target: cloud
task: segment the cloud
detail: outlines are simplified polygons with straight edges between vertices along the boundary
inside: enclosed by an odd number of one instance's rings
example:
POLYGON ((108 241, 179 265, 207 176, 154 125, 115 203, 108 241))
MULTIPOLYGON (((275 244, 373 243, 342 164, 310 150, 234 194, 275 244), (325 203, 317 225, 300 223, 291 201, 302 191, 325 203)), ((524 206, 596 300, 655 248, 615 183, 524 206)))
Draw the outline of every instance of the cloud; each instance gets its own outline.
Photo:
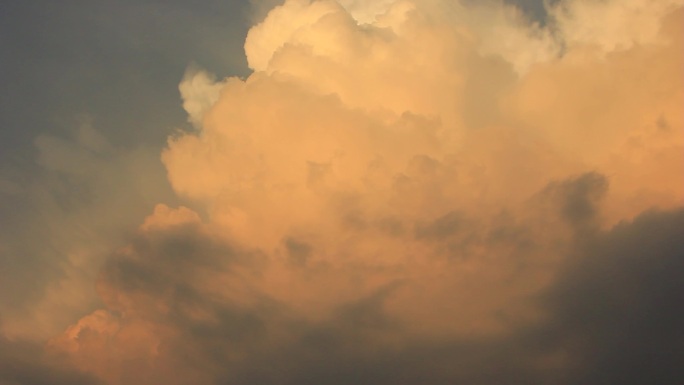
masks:
POLYGON ((266 68, 274 52, 297 34, 300 29, 308 27, 327 14, 342 9, 338 3, 329 1, 317 2, 312 3, 305 0, 303 1, 288 1, 269 12, 266 20, 251 29, 248 35, 245 50, 249 66, 255 70, 262 70, 266 68))
POLYGON ((215 76, 191 66, 186 72, 183 81, 179 84, 179 89, 183 103, 183 107, 188 115, 189 122, 196 127, 201 127, 203 115, 215 104, 219 97, 220 92, 224 85, 223 83, 217 82, 215 76))
MULTIPOLYGON (((99 285, 109 308, 82 319, 51 346, 67 350, 86 368, 114 382, 171 383, 286 383, 329 381, 342 384, 354 381, 379 383, 414 382, 447 383, 454 380, 488 385, 513 380, 524 382, 570 384, 580 381, 590 384, 621 380, 637 384, 648 378, 660 378, 664 384, 678 377, 681 341, 674 339, 680 324, 676 305, 681 301, 680 272, 682 245, 676 232, 684 217, 683 211, 648 213, 605 232, 594 228, 584 244, 568 244, 572 258, 564 260, 556 278, 534 298, 542 316, 520 323, 499 314, 505 326, 502 332, 440 334, 438 339, 432 332, 417 332, 404 315, 392 312, 392 303, 407 284, 412 293, 425 288, 427 281, 401 282, 382 286, 357 299, 338 303, 325 319, 305 318, 289 303, 264 294, 261 258, 213 240, 194 219, 141 232, 139 239, 112 259, 99 285)), ((520 245, 520 254, 506 256, 519 263, 533 263, 523 233, 530 228, 499 225, 486 244, 520 245)), ((577 192, 584 190, 582 201, 602 190, 599 185, 587 191, 587 180, 597 176, 589 175, 548 187, 558 193, 542 192, 562 200, 559 210, 577 200, 577 192)), ((488 290, 501 299, 511 287, 510 283, 494 289, 486 286, 466 292, 472 300, 486 300, 488 290)), ((445 298, 431 303, 448 322, 458 322, 458 314, 445 314, 445 298)), ((365 268, 355 271, 336 269, 335 274, 370 274, 365 268)), ((182 214, 159 207, 155 216, 182 214)), ((456 292, 447 297, 465 309, 456 292)), ((453 261, 446 267, 463 269, 462 261, 453 261)), ((410 311, 422 311, 414 298, 410 311)), ((488 279, 480 271, 473 279, 488 279)), ((440 278, 454 284, 457 277, 440 278)), ((461 290, 468 288, 461 282, 457 287, 461 290)))
POLYGON ((579 255, 569 263, 552 289, 545 296, 553 315, 549 323, 555 343, 564 346, 570 357, 571 374, 568 382, 590 384, 611 383, 638 384, 648 381, 660 383, 675 383, 682 375, 682 370, 678 364, 684 357, 681 323, 684 315, 677 304, 683 300, 681 272, 684 262, 683 256, 684 246, 677 231, 684 223, 684 212, 680 209, 669 212, 646 212, 630 223, 621 223, 608 232, 600 234, 592 241, 580 248, 579 255))
POLYGON ((74 321, 74 317, 101 305, 92 286, 103 261, 114 247, 124 240, 124 236, 152 209, 159 199, 173 199, 158 158, 158 148, 142 146, 130 148, 117 148, 96 127, 91 119, 84 118, 65 134, 42 134, 35 139, 37 157, 35 174, 18 179, 17 188, 21 193, 11 195, 1 209, 3 220, 0 238, 0 267, 8 273, 0 283, 3 292, 14 294, 5 296, 0 300, 1 328, 4 336, 38 341, 52 337, 74 321))
MULTIPOLYGON (((171 135, 161 157, 171 186, 188 207, 159 204, 120 248, 109 252, 96 283, 102 307, 81 318, 46 344, 49 353, 109 384, 387 383, 555 384, 625 382, 659 375, 674 378, 681 357, 677 337, 681 242, 674 237, 682 219, 681 153, 683 149, 680 29, 684 10, 674 2, 633 2, 636 14, 618 2, 563 1, 548 7, 549 21, 541 27, 508 5, 434 2, 351 2, 290 0, 272 10, 247 36, 245 50, 252 73, 249 77, 218 80, 202 70, 189 70, 180 86, 184 107, 197 130, 171 135), (633 15, 644 22, 642 31, 622 31, 633 15), (592 24, 588 15, 608 15, 605 25, 592 24), (656 363, 645 360, 664 347, 656 363)), ((107 148, 96 134, 86 132, 78 149, 52 137, 40 140, 44 164, 71 175, 90 175, 105 166, 90 160, 92 153, 107 148)))
POLYGON ((102 384, 94 376, 63 367, 63 363, 58 360, 53 360, 46 356, 41 345, 32 342, 7 340, 3 336, 0 340, 0 385, 43 385, 52 384, 59 385, 63 384, 86 385, 102 384))
POLYGON ((609 52, 629 49, 634 45, 658 43, 659 39, 660 21, 663 17, 681 7, 684 3, 680 0, 654 1, 637 0, 596 2, 581 0, 566 1, 558 1, 551 9, 551 13, 564 38, 565 43, 569 45, 587 45, 596 46, 602 50, 609 52))
POLYGON ((370 1, 348 0, 343 0, 339 2, 351 15, 356 20, 360 23, 370 24, 374 22, 378 16, 386 13, 387 11, 398 0, 376 0, 370 1))

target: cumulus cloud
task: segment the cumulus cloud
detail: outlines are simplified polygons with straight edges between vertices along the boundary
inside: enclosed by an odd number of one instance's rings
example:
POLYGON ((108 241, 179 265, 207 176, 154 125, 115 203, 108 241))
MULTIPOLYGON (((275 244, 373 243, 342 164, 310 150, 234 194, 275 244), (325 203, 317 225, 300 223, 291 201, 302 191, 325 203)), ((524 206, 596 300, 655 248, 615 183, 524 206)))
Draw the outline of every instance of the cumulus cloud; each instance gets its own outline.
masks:
POLYGON ((630 49, 633 45, 652 44, 659 42, 660 21, 665 16, 684 5, 681 0, 656 1, 638 0, 596 2, 584 0, 558 1, 552 8, 551 13, 567 45, 586 45, 595 46, 607 52, 630 49))
POLYGON ((201 127, 203 116, 217 101, 224 84, 216 81, 216 77, 195 67, 190 67, 186 72, 183 81, 179 84, 179 89, 183 103, 183 107, 187 114, 189 122, 197 128, 201 127))
MULTIPOLYGON (((458 381, 493 385, 505 381, 564 384, 582 383, 595 384, 616 380, 637 384, 641 379, 658 378, 668 384, 678 377, 681 341, 675 338, 681 318, 676 305, 682 300, 679 270, 683 248, 676 231, 684 218, 681 210, 668 213, 648 213, 608 231, 590 230, 581 243, 566 243, 573 258, 565 261, 543 291, 533 290, 537 316, 520 319, 521 303, 506 304, 521 279, 528 285, 534 269, 547 270, 548 258, 530 258, 540 246, 531 233, 533 224, 511 224, 509 218, 500 218, 480 243, 499 255, 473 258, 467 265, 463 251, 474 241, 453 236, 458 227, 441 218, 431 225, 443 226, 433 234, 449 244, 450 261, 441 260, 441 271, 415 279, 407 278, 378 286, 360 297, 339 301, 325 317, 306 317, 291 299, 283 301, 263 290, 273 278, 262 275, 268 264, 277 263, 261 253, 240 249, 217 239, 188 209, 171 210, 161 205, 142 227, 135 241, 112 258, 100 282, 100 292, 109 308, 85 317, 50 344, 50 348, 69 355, 80 367, 114 383, 300 383, 304 382, 447 383, 458 381), (472 270, 472 265, 485 264, 494 274, 472 270), (397 311, 397 301, 409 301, 407 312, 397 311), (494 300, 494 315, 480 310, 494 300), (500 269, 501 264, 513 264, 507 269, 500 269), (412 324, 410 314, 421 324, 412 324)), ((567 216, 566 208, 584 201, 590 208, 587 215, 600 205, 601 176, 587 175, 547 186, 539 200, 554 202, 555 211, 543 213, 576 227, 575 218, 567 216)), ((311 275, 331 274, 329 266, 320 266, 298 277, 320 299, 328 288, 311 275)), ((333 273, 358 282, 387 273, 357 266, 333 269, 333 273)), ((560 252, 558 245, 546 245, 545 252, 560 252)), ((295 290, 296 280, 290 280, 288 290, 295 290)))
MULTIPOLYGON (((275 8, 248 33, 245 50, 253 75, 217 81, 205 72, 189 70, 180 87, 186 111, 197 130, 172 136, 161 156, 171 186, 189 207, 157 206, 125 245, 109 255, 96 284, 103 306, 50 340, 47 351, 109 384, 373 383, 377 384, 624 383, 659 376, 664 384, 677 376, 682 342, 675 339, 681 314, 671 308, 681 299, 680 272, 682 245, 675 235, 682 222, 684 128, 681 35, 684 10, 677 1, 591 3, 569 0, 548 7, 549 23, 532 24, 510 5, 443 2, 290 0, 275 8), (625 31, 633 15, 644 30, 625 31), (606 15, 606 24, 593 23, 595 15, 606 15), (667 351, 647 362, 660 349, 667 351), (648 330, 663 325, 655 335, 648 330)), ((78 153, 69 153, 62 160, 79 165, 78 153)))
POLYGON ((369 1, 349 0, 341 0, 340 3, 352 16, 356 20, 360 23, 364 23, 368 24, 374 22, 378 16, 383 14, 398 0, 373 0, 369 1))

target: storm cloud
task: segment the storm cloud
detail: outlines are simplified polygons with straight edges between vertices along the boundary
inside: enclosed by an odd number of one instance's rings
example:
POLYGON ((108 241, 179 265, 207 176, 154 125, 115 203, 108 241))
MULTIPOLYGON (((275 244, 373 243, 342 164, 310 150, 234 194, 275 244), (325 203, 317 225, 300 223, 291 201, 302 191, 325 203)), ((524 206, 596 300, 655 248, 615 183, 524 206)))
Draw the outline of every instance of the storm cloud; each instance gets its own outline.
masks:
MULTIPOLYGON (((37 136, 38 164, 65 186, 57 212, 77 212, 72 223, 91 223, 96 230, 77 239, 87 245, 59 266, 70 274, 57 286, 47 283, 57 267, 43 271, 33 299, 19 298, 5 308, 0 351, 0 384, 79 383, 126 384, 505 384, 673 384, 684 375, 678 365, 684 358, 682 319, 684 244, 678 235, 683 227, 684 55, 681 50, 684 4, 679 0, 594 2, 574 0, 535 3, 496 2, 291 0, 255 2, 244 17, 255 22, 244 36, 248 75, 222 78, 192 63, 177 86, 187 117, 163 144, 133 149, 115 145, 86 121, 71 137, 37 136), (34 325, 43 325, 40 335, 31 336, 34 325), (21 314, 33 315, 22 325, 21 314)), ((18 277, 0 287, 22 287, 18 277)))

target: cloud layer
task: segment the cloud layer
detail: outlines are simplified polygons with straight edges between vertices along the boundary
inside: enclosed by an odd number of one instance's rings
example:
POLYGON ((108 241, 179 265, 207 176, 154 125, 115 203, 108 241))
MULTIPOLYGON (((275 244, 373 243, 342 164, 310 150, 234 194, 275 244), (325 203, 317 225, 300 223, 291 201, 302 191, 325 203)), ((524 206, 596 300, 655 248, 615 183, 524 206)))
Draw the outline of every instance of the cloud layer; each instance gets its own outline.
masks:
MULTIPOLYGON (((41 368, 63 368, 59 375, 108 384, 351 384, 476 384, 533 383, 540 384, 671 383, 682 376, 678 363, 684 358, 680 310, 684 245, 677 235, 683 225, 684 169, 683 5, 681 1, 560 1, 548 6, 545 26, 530 22, 517 8, 499 3, 383 1, 288 0, 274 9, 248 33, 244 50, 253 73, 247 78, 217 78, 193 67, 179 86, 193 130, 171 136, 161 156, 171 186, 188 207, 159 204, 122 247, 110 252, 96 282, 102 306, 47 342, 41 368)), ((21 378, 19 369, 0 374, 0 383, 45 383, 21 378)), ((99 146, 95 136, 85 144, 99 146)))

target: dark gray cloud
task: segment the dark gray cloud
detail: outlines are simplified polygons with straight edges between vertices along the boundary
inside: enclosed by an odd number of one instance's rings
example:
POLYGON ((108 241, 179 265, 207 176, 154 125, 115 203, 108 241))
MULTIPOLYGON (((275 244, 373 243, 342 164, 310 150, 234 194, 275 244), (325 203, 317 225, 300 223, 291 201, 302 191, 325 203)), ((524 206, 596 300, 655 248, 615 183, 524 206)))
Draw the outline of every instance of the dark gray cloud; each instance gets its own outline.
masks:
POLYGON ((548 15, 546 10, 545 3, 552 4, 556 3, 559 0, 505 0, 504 3, 512 4, 518 7, 527 15, 533 20, 538 22, 542 24, 546 23, 548 15))
MULTIPOLYGON (((160 362, 174 362, 173 371, 205 374, 203 384, 346 384, 355 383, 392 384, 446 384, 463 383, 479 385, 510 384, 673 384, 683 375, 680 364, 684 358, 683 313, 680 308, 684 293, 684 243, 678 233, 684 225, 684 209, 665 212, 648 212, 608 230, 583 225, 599 215, 601 196, 607 187, 604 176, 590 173, 549 184, 536 198, 554 202, 544 206, 540 214, 582 229, 582 237, 569 249, 556 280, 534 299, 545 315, 536 322, 514 325, 501 334, 433 337, 412 333, 403 320, 385 309, 397 290, 408 283, 398 280, 363 297, 340 304, 327 319, 316 321, 301 317, 294 308, 267 295, 256 284, 270 258, 260 252, 245 250, 215 239, 191 223, 142 232, 123 252, 111 257, 102 273, 100 288, 109 309, 122 325, 151 321, 157 331, 169 328, 174 332, 162 338, 160 362), (212 293, 205 283, 223 280, 232 289, 212 293)), ((485 237, 490 243, 512 245, 516 252, 505 257, 525 261, 531 246, 535 223, 510 222, 503 214, 485 237)), ((435 220, 437 243, 449 238, 454 243, 470 242, 463 234, 479 230, 461 226, 451 212, 435 220)), ((291 238, 284 243, 290 258, 315 252, 306 244, 291 238)), ((145 368, 146 377, 160 369, 145 368)), ((131 384, 138 383, 135 376, 130 377, 131 384)))
MULTIPOLYGON (((546 24, 548 17, 547 10, 544 3, 554 4, 560 0, 503 0, 503 3, 515 6, 527 16, 531 21, 540 23, 542 25, 546 24)), ((463 3, 468 4, 484 3, 482 0, 463 0, 463 3)), ((501 1, 499 0, 486 0, 493 3, 501 1)))
POLYGON ((92 376, 59 365, 59 361, 45 356, 43 348, 40 344, 23 341, 11 341, 0 336, 0 385, 96 385, 102 383, 92 376))
POLYGON ((572 228, 578 241, 582 241, 584 237, 592 237, 596 231, 596 229, 600 222, 601 208, 602 201, 608 190, 608 180, 604 175, 594 172, 590 172, 566 180, 551 182, 536 196, 530 201, 534 205, 538 205, 552 214, 551 221, 558 217, 565 223, 572 228))
MULTIPOLYGON (((320 383, 429 384, 616 384, 676 384, 684 375, 681 363, 684 359, 684 316, 680 305, 684 299, 684 242, 679 234, 684 225, 684 210, 645 213, 630 223, 624 223, 606 232, 597 231, 590 242, 575 250, 557 282, 542 296, 549 318, 540 324, 513 330, 505 337, 440 340, 405 340, 397 347, 382 341, 382 335, 401 334, 402 329, 382 312, 382 297, 369 298, 350 308, 354 316, 349 318, 343 310, 330 324, 311 327, 283 351, 271 352, 248 367, 237 383, 308 384, 320 383)), ((570 198, 588 179, 594 179, 594 174, 579 179, 567 188, 570 198)), ((233 378, 220 383, 236 383, 233 378)))
POLYGON ((681 365, 684 360, 684 311, 681 307, 684 297, 684 241, 681 236, 681 230, 684 226, 684 210, 680 209, 670 212, 646 212, 630 223, 621 223, 607 233, 602 233, 581 247, 546 298, 553 316, 551 324, 555 340, 571 356, 572 374, 569 382, 587 384, 641 384, 646 383, 675 384, 684 377, 684 370, 681 365))

